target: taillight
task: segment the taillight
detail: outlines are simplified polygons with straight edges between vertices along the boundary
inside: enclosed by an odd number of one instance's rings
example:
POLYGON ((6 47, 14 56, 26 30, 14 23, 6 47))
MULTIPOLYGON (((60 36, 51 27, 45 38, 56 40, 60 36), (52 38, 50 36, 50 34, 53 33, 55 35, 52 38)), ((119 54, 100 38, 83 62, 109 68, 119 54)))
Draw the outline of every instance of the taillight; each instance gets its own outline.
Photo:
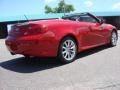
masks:
POLYGON ((13 35, 17 35, 17 37, 19 33, 19 36, 24 35, 28 36, 27 35, 41 34, 46 32, 47 30, 47 29, 46 25, 42 25, 31 23, 27 23, 29 24, 25 24, 17 25, 17 24, 12 26, 9 34, 13 35))
POLYGON ((28 28, 31 33, 37 33, 35 34, 40 33, 44 33, 46 31, 44 27, 43 29, 41 26, 29 26, 28 28))
POLYGON ((48 27, 45 25, 39 25, 37 26, 32 28, 34 32, 35 31, 37 33, 45 33, 47 31, 48 27))

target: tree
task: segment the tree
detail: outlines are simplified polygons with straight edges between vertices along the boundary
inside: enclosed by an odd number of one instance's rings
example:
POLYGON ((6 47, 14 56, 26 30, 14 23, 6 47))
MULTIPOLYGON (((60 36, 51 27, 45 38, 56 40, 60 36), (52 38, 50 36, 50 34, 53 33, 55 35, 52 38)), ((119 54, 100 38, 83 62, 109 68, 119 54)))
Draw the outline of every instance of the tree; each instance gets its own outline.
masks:
POLYGON ((74 7, 72 5, 68 4, 66 4, 64 0, 60 0, 60 2, 59 2, 57 7, 53 8, 49 7, 51 6, 46 5, 45 8, 45 13, 68 13, 72 11, 74 11, 74 7))
POLYGON ((52 7, 49 7, 47 4, 45 7, 46 12, 45 10, 45 13, 52 13, 54 11, 50 8, 52 7))

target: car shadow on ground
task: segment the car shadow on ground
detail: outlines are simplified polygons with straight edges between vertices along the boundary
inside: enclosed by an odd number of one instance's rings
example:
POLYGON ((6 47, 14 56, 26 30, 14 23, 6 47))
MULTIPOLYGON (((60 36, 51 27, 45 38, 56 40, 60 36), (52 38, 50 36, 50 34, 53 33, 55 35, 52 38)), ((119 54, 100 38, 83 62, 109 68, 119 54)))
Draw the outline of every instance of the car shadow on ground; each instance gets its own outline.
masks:
POLYGON ((92 49, 86 50, 82 52, 79 53, 76 58, 77 59, 91 55, 95 55, 94 54, 104 50, 106 49, 113 48, 108 45, 102 45, 104 46, 100 46, 92 49))
MULTIPOLYGON (((25 60, 25 58, 23 57, 19 57, 21 58, 17 58, 10 60, 0 63, 0 66, 5 69, 20 73, 29 73, 45 70, 55 68, 63 65, 66 65, 61 63, 55 58, 35 58, 37 57, 32 58, 29 60, 25 60)), ((99 47, 85 51, 78 54, 76 59, 78 60, 79 59, 83 57, 85 57, 89 55, 90 55, 94 54, 93 55, 98 52, 102 51, 102 50, 110 48, 111 47, 106 46, 102 46, 100 47, 99 47)))

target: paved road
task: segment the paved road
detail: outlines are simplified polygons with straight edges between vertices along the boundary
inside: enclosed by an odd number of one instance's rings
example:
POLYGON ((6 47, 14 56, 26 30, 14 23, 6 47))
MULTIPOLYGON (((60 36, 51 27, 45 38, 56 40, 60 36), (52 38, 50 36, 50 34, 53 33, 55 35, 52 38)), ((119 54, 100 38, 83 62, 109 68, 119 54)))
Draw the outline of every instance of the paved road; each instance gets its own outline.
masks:
POLYGON ((5 46, 4 45, 4 40, 0 40, 0 86, 0 90, 120 90, 120 38, 116 47, 112 47, 112 48, 102 46, 91 50, 80 53, 77 57, 77 59, 75 62, 65 65, 63 65, 58 62, 57 63, 55 58, 33 58, 29 61, 24 60, 23 56, 18 55, 14 56, 10 55, 5 46))

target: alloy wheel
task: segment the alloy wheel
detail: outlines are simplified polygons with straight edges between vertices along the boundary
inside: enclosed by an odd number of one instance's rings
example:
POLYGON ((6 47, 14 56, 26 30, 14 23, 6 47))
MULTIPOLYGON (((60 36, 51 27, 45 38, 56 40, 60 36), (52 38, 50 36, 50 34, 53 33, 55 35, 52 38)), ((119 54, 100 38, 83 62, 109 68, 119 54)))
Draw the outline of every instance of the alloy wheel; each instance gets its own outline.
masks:
POLYGON ((78 47, 77 48, 77 43, 73 37, 67 36, 68 37, 64 37, 61 41, 59 48, 58 55, 58 60, 65 64, 69 63, 74 61, 76 56, 78 47))
POLYGON ((112 32, 111 38, 111 42, 112 46, 116 46, 117 42, 117 34, 114 32, 112 32))

